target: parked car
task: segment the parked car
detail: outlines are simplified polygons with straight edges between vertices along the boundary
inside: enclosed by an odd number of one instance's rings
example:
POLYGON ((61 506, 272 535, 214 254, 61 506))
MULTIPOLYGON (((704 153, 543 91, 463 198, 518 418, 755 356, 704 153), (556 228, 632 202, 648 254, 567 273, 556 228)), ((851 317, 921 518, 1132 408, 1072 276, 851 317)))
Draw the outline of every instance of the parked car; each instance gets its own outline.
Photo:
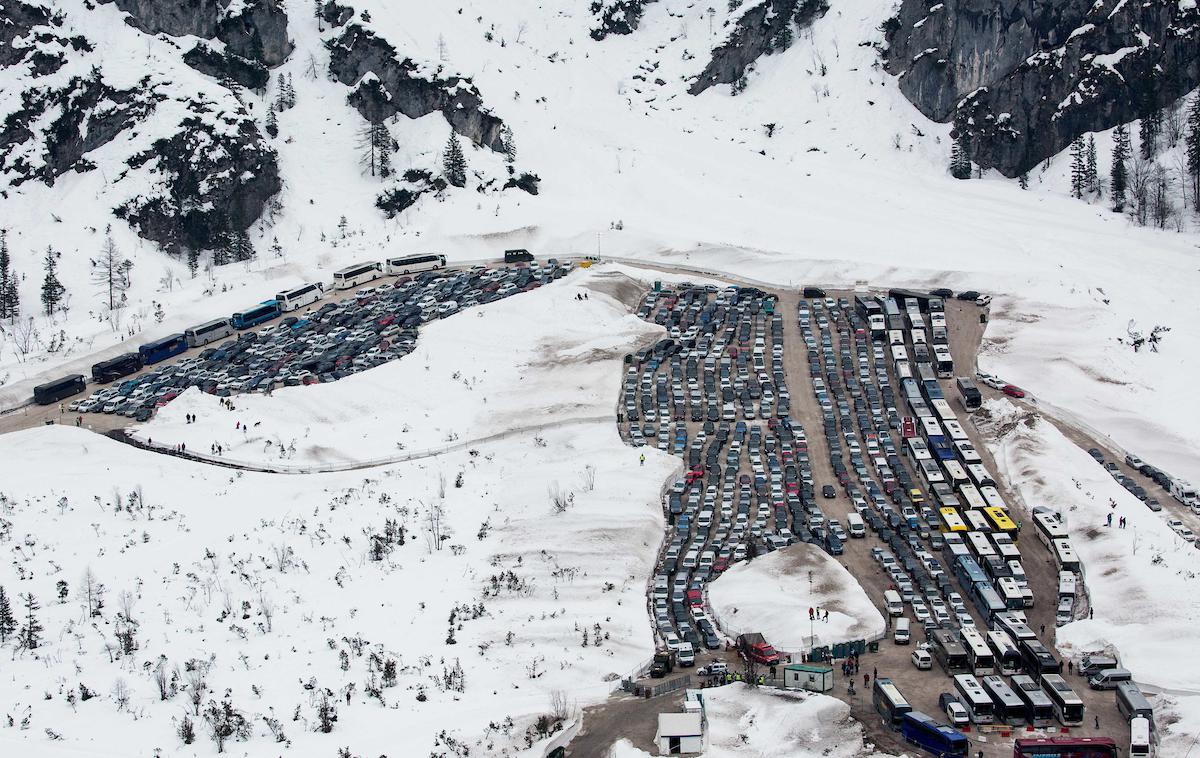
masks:
POLYGON ((1015 385, 1007 384, 1003 386, 1002 391, 1004 394, 1014 398, 1024 398, 1026 395, 1025 391, 1015 385))

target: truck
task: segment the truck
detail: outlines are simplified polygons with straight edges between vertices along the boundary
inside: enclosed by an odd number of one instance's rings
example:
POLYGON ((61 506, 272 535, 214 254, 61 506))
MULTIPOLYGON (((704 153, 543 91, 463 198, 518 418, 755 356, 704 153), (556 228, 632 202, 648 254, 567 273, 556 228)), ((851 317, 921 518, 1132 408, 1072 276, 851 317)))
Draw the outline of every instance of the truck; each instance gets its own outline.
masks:
POLYGON ((737 636, 736 642, 739 653, 742 657, 763 665, 774 666, 779 664, 781 659, 779 655, 760 633, 748 633, 737 636))
POLYGON ((664 677, 674 669, 674 655, 672 651, 668 650, 659 650, 654 655, 650 669, 650 676, 654 678, 660 678, 664 677))
POLYGON ((1200 498, 1198 498, 1196 488, 1189 483, 1181 479, 1172 479, 1170 483, 1170 495, 1179 502, 1193 509, 1200 508, 1200 498))

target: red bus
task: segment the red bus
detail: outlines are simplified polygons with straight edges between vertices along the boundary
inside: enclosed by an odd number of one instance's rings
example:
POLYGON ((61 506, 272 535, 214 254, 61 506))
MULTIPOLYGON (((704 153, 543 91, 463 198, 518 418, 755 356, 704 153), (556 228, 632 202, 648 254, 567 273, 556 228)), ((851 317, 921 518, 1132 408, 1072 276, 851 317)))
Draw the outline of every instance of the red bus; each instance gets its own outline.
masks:
POLYGON ((1013 758, 1119 758, 1116 743, 1113 739, 1105 737, 1062 737, 1058 738, 1021 739, 1015 740, 1013 758))

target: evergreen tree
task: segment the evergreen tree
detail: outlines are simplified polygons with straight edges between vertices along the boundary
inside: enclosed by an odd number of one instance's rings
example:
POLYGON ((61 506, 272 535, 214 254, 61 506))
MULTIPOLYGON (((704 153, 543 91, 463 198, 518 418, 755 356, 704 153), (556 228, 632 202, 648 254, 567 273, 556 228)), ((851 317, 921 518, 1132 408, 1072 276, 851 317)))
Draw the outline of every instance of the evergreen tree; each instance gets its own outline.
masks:
POLYGON ((41 294, 41 299, 46 315, 52 315, 59 306, 66 291, 57 276, 57 260, 58 254, 52 247, 48 247, 46 253, 43 264, 45 273, 41 294))
POLYGON ((381 123, 376 125, 376 131, 375 138, 377 143, 377 147, 379 170, 380 176, 385 179, 391 176, 393 172, 391 161, 391 155, 393 151, 393 142, 390 133, 385 124, 381 123))
POLYGON ((0 318, 15 319, 19 312, 18 293, 17 283, 19 278, 16 273, 11 270, 11 263, 7 240, 7 231, 0 228, 0 318))
POLYGON ((786 51, 790 47, 795 37, 790 20, 783 24, 773 36, 770 41, 768 51, 769 53, 786 51))
POLYGON ((1112 210, 1119 213, 1124 211, 1128 178, 1127 160, 1130 156, 1129 132, 1127 125, 1120 125, 1115 129, 1113 138, 1112 163, 1110 174, 1110 187, 1112 198, 1112 210))
POLYGON ((274 237, 270 249, 273 258, 284 258, 284 253, 283 249, 277 237, 274 237))
POLYGON ((515 161, 517 153, 513 131, 509 125, 505 124, 502 130, 501 136, 503 151, 506 157, 506 161, 511 164, 515 161))
POLYGON ((1070 152, 1071 158, 1071 195, 1076 198, 1082 198, 1086 179, 1085 146, 1082 136, 1078 136, 1071 144, 1070 152))
POLYGON ((448 183, 456 187, 464 187, 466 183, 466 160, 456 135, 452 130, 443 154, 443 175, 448 183))
POLYGON ((952 140, 950 168, 950 172, 953 177, 957 179, 964 180, 969 179, 971 175, 971 162, 967 154, 965 143, 965 137, 961 131, 956 130, 956 133, 952 135, 952 140))
POLYGON ((277 91, 274 109, 281 112, 287 109, 286 81, 282 72, 277 75, 276 86, 277 91))
POLYGON ((230 263, 233 259, 233 235, 231 230, 227 228, 217 233, 212 251, 212 264, 215 266, 222 266, 230 263))
POLYGON ((44 629, 34 614, 41 608, 32 593, 22 593, 22 598, 26 613, 25 624, 18 633, 18 641, 21 647, 30 650, 36 649, 40 643, 40 636, 44 629))
POLYGON ((3 587, 0 585, 0 645, 7 641, 8 637, 12 635, 16 628, 16 623, 10 603, 9 599, 3 587))
POLYGON ((1027 172, 1022 172, 1018 178, 1019 187, 1023 190, 1027 190, 1029 185, 1028 184, 1028 176, 1027 172))
POLYGON ((199 269, 200 250, 196 248, 189 248, 187 252, 187 265, 191 278, 195 278, 199 269))
POLYGON ((1162 114, 1162 109, 1153 109, 1144 116, 1140 123, 1139 137, 1141 157, 1146 160, 1153 158, 1158 148, 1158 138, 1161 132, 1162 114))
POLYGON ((1192 185, 1192 197, 1195 210, 1200 212, 1200 94, 1197 94, 1193 99, 1188 113, 1185 138, 1186 154, 1186 169, 1188 177, 1192 185))
POLYGON ((276 114, 274 107, 268 109, 265 126, 265 131, 273 138, 278 136, 278 128, 276 114))
POLYGON ((233 262, 243 262, 251 260, 256 257, 256 252, 247 232, 244 230, 233 230, 227 235, 229 242, 228 248, 229 254, 229 259, 233 262))
POLYGON ((346 216, 342 215, 339 220, 338 227, 340 238, 344 239, 347 237, 348 229, 348 220, 346 216))
POLYGON ((1093 135, 1089 135, 1086 148, 1085 159, 1085 189, 1088 193, 1099 194, 1099 184, 1096 147, 1093 135))
POLYGON ((296 100, 295 91, 293 85, 292 73, 288 73, 286 83, 286 91, 287 107, 290 109, 296 105, 296 100))

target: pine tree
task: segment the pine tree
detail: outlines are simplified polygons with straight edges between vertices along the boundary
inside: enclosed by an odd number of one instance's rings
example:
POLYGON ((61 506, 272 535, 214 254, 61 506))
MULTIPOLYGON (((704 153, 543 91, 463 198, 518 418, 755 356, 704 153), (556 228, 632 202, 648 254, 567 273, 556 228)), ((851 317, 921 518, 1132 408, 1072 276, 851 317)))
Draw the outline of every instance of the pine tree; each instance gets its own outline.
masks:
POLYGON ((106 297, 109 310, 120 307, 125 299, 125 293, 131 285, 130 271, 134 264, 127 259, 122 259, 111 234, 111 225, 106 230, 106 237, 101 249, 100 257, 93 262, 92 281, 100 290, 102 296, 106 297))
POLYGON ((199 264, 200 252, 198 248, 189 248, 187 252, 187 265, 191 278, 195 278, 199 269, 199 264))
POLYGON ((286 85, 286 91, 287 107, 290 109, 296 105, 296 97, 293 82, 292 74, 289 72, 287 76, 286 85))
POLYGON ((264 130, 273 138, 278 136, 278 127, 276 113, 274 107, 269 107, 264 130))
POLYGON ((1089 135, 1086 148, 1085 159, 1085 189, 1088 193, 1099 194, 1099 183, 1097 163, 1097 155, 1095 143, 1093 135, 1089 135))
POLYGON ((393 150, 393 142, 390 133, 385 124, 381 123, 376 125, 376 132, 375 137, 377 144, 377 151, 380 177, 385 179, 391 176, 393 172, 391 161, 391 154, 393 150))
POLYGON ((10 603, 9 599, 3 587, 0 585, 0 644, 6 643, 8 637, 12 635, 16 628, 16 623, 10 603))
POLYGON ((1196 94, 1192 101, 1187 118, 1185 141, 1186 151, 1186 169, 1188 177, 1192 185, 1192 197, 1195 210, 1200 212, 1200 94, 1196 94))
POLYGON ((234 262, 243 262, 251 260, 256 257, 256 252, 247 232, 244 230, 234 230, 228 235, 230 240, 229 249, 230 259, 234 262))
POLYGON ((1120 125, 1115 129, 1113 137, 1112 164, 1110 174, 1110 184, 1113 211, 1120 213, 1124 211, 1128 178, 1127 162, 1131 148, 1129 141, 1129 133, 1127 125, 1120 125))
POLYGON ((1027 172, 1022 172, 1018 178, 1019 187, 1023 190, 1027 190, 1029 185, 1028 182, 1028 176, 1027 172))
POLYGON ((1141 157, 1146 160, 1153 158, 1158 148, 1158 138, 1161 132, 1162 109, 1153 109, 1144 116, 1140 123, 1139 137, 1141 157))
POLYGON ((18 634, 18 641, 21 647, 30 650, 36 649, 40 643, 40 636, 44 629, 34 614, 41 608, 32 593, 22 593, 22 598, 26 613, 25 624, 18 634))
POLYGON ((464 187, 466 183, 466 160, 456 135, 451 131, 443 156, 443 175, 448 183, 456 187, 464 187))
POLYGON ((45 273, 41 294, 41 299, 46 315, 52 315, 59 306, 66 291, 57 276, 57 260, 58 254, 52 247, 48 247, 46 253, 43 264, 45 273))
POLYGON ((963 133, 960 131, 952 136, 951 158, 950 165, 950 172, 953 177, 957 179, 964 180, 969 179, 971 175, 971 162, 967 154, 963 133))
POLYGON ((282 72, 277 75, 276 86, 277 92, 274 106, 276 110, 281 112, 287 109, 286 88, 286 81, 282 72))
POLYGON ((344 239, 347 237, 348 229, 348 220, 346 216, 342 215, 339 220, 338 227, 340 238, 344 239))
POLYGON ((6 318, 13 319, 18 315, 18 295, 17 285, 18 277, 11 269, 11 263, 7 240, 7 230, 0 229, 0 319, 6 318))
POLYGON ((1082 136, 1078 136, 1071 144, 1070 152, 1071 158, 1071 195, 1076 198, 1082 198, 1086 177, 1086 165, 1084 156, 1085 146, 1082 136))
POLYGON ((506 161, 511 164, 515 161, 517 153, 513 131, 509 125, 505 124, 502 130, 501 136, 503 151, 506 157, 506 161))
POLYGON ((214 241, 214 246, 212 250, 212 262, 213 266, 222 266, 227 264, 233 260, 233 248, 232 231, 227 228, 217 232, 214 241))
POLYGON ((284 258, 284 253, 283 249, 277 237, 273 237, 272 243, 270 249, 273 258, 284 258))

